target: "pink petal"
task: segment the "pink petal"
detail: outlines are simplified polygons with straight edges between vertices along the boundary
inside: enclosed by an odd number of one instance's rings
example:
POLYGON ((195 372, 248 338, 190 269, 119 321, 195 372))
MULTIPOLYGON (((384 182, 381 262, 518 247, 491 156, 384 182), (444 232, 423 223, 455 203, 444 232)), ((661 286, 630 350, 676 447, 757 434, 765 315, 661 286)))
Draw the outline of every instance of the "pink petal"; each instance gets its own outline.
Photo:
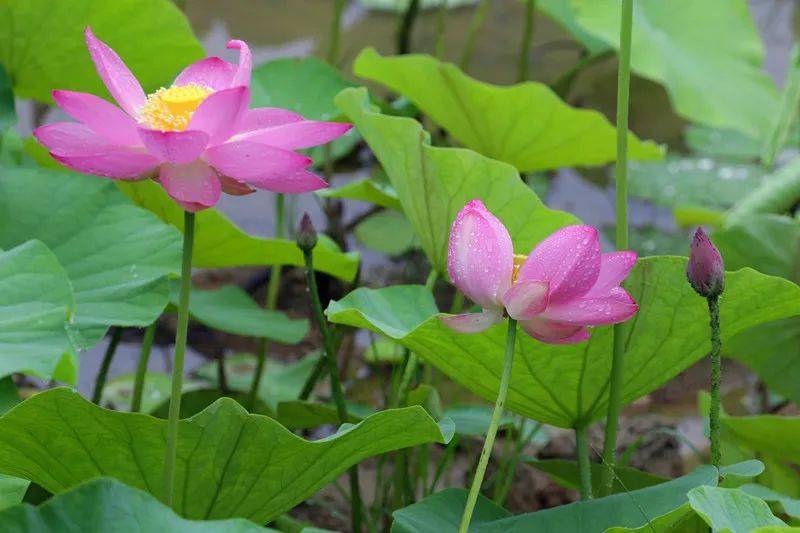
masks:
POLYGON ((59 122, 45 125, 36 129, 33 134, 37 140, 51 152, 61 155, 89 155, 106 152, 118 147, 96 133, 83 124, 72 122, 59 122))
POLYGON ((245 87, 236 87, 216 92, 210 95, 201 103, 193 114, 187 129, 203 131, 209 135, 209 143, 213 145, 226 141, 235 131, 242 115, 249 102, 249 89, 245 87))
POLYGON ((480 200, 472 200, 466 204, 457 215, 451 229, 448 252, 448 272, 453 283, 471 300, 485 309, 499 306, 502 295, 510 288, 513 266, 513 250, 510 237, 502 222, 489 212, 480 200))
POLYGON ((195 211, 215 205, 221 196, 221 183, 213 169, 201 161, 196 161, 186 164, 178 165, 167 163, 161 166, 159 177, 159 181, 170 196, 189 210, 195 211))
POLYGON ((598 278, 594 285, 587 295, 600 294, 606 293, 615 287, 618 287, 628 275, 638 259, 636 252, 630 251, 622 251, 620 252, 606 253, 601 255, 601 259, 600 270, 598 278))
POLYGON ((137 117, 140 108, 144 105, 146 98, 141 86, 138 81, 115 51, 94 36, 88 25, 85 30, 86 44, 97 71, 110 93, 123 109, 132 117, 137 117))
POLYGON ((237 68, 236 66, 218 57, 207 57, 188 66, 177 76, 172 85, 178 86, 192 84, 197 84, 218 91, 230 87, 233 81, 237 68))
POLYGON ((137 125, 133 119, 120 109, 109 102, 92 94, 61 90, 55 90, 52 94, 55 102, 67 115, 89 127, 93 131, 114 144, 123 145, 134 145, 141 144, 136 131, 137 125))
POLYGON ((293 174, 280 176, 254 177, 245 180, 248 184, 260 189, 268 190, 279 193, 297 194, 319 190, 328 186, 324 179, 309 171, 305 170, 301 170, 293 174))
POLYGON ((147 150, 160 161, 178 164, 188 163, 198 159, 205 149, 209 139, 207 133, 200 131, 162 131, 139 128, 139 135, 147 150))
POLYGON ((226 47, 229 49, 239 49, 239 64, 231 85, 232 87, 241 86, 245 86, 249 87, 251 78, 252 62, 251 53, 246 43, 240 40, 232 40, 227 43, 226 47))
POLYGON ((256 190, 245 183, 240 182, 232 178, 225 176, 219 176, 221 183, 223 192, 230 195, 239 196, 250 194, 256 192, 256 190))
POLYGON ((616 287, 602 297, 583 297, 559 304, 551 304, 541 316, 547 319, 579 326, 591 326, 612 324, 625 321, 635 314, 638 309, 638 305, 624 289, 616 287))
POLYGON ((243 140, 265 144, 281 148, 293 150, 307 148, 327 143, 343 135, 352 128, 352 124, 332 122, 302 121, 269 128, 261 129, 248 132, 238 137, 243 140))
POLYGON ((113 149, 106 152, 88 155, 62 155, 50 152, 53 158, 70 168, 79 172, 117 179, 138 179, 144 177, 158 165, 158 160, 149 154, 123 149, 113 149))
POLYGON ((526 280, 515 283, 503 296, 503 303, 509 315, 516 320, 528 320, 541 313, 547 308, 548 300, 549 284, 546 282, 526 280))
POLYGON ((582 342, 589 339, 590 335, 586 327, 564 324, 536 317, 530 320, 519 322, 525 332, 532 337, 542 342, 550 344, 570 344, 582 342))
POLYGON ((296 122, 300 122, 305 120, 303 116, 299 114, 285 109, 277 108, 254 108, 244 112, 239 130, 240 133, 249 131, 275 127, 296 122))
POLYGON ((242 141, 233 141, 210 147, 205 152, 205 160, 222 174, 238 180, 247 182, 258 187, 258 180, 274 179, 289 176, 309 166, 313 162, 310 158, 290 151, 250 142, 242 141))
POLYGON ((502 310, 498 309, 485 309, 480 313, 469 313, 440 317, 441 321, 453 330, 463 333, 475 333, 483 331, 502 320, 502 310))
POLYGON ((544 280, 550 282, 550 303, 558 303, 586 294, 598 279, 600 268, 600 244, 597 230, 590 226, 575 226, 559 229, 536 246, 520 269, 518 280, 544 280))

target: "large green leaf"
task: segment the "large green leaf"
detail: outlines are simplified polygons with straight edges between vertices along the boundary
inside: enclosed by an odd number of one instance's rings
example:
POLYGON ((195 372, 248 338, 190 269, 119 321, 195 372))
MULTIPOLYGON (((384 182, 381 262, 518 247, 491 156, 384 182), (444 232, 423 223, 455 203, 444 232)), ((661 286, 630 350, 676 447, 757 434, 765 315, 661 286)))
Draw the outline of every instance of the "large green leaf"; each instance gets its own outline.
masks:
MULTIPOLYGON (((308 321, 304 319, 291 319, 285 313, 263 309, 240 286, 228 285, 214 290, 204 290, 192 288, 189 306, 190 315, 196 320, 211 328, 234 334, 263 338, 287 344, 295 344, 304 338, 308 331, 308 321)), ((177 307, 179 296, 179 285, 175 282, 172 287, 171 300, 172 304, 177 307)))
MULTIPOLYGON (((763 51, 760 38, 749 13, 747 0, 674 0, 667 2, 660 0, 639 0, 634 8, 631 65, 635 73, 664 84, 678 113, 691 120, 715 127, 735 129, 762 138, 769 132, 778 110, 778 95, 773 82, 762 69, 763 51)), ((573 0, 579 25, 591 33, 619 47, 620 0, 573 0)))
POLYGON ((24 479, 0 474, 0 510, 17 504, 21 502, 29 486, 30 482, 24 479))
MULTIPOLYGON (((302 253, 292 240, 262 238, 248 235, 217 209, 206 209, 196 215, 196 232, 193 265, 197 267, 211 268, 260 265, 285 265, 302 266, 304 262, 302 253)), ((158 184, 148 180, 137 182, 117 182, 117 186, 137 204, 153 212, 164 221, 183 231, 183 210, 171 200, 158 184)), ((348 281, 354 279, 358 266, 358 253, 342 253, 330 239, 320 234, 320 239, 314 251, 314 265, 316 269, 348 281)))
POLYGON ((740 486, 739 490, 768 502, 773 502, 779 504, 785 514, 795 519, 800 518, 800 499, 792 498, 788 497, 762 485, 751 483, 740 486))
POLYGON ((54 497, 38 507, 27 504, 12 507, 0 513, 0 521, 3 525, 3 530, 8 533, 105 533, 111 531, 130 533, 149 533, 155 531, 166 531, 177 533, 254 533, 266 531, 260 526, 242 519, 234 519, 222 521, 192 521, 181 518, 172 510, 147 493, 127 486, 113 479, 101 478, 79 485, 74 489, 54 497))
POLYGON ((698 487, 688 492, 689 501, 693 510, 700 515, 713 531, 721 533, 749 533, 757 527, 770 526, 785 526, 784 522, 773 515, 767 503, 738 489, 730 489, 718 487, 698 487))
POLYGON ((319 196, 327 198, 343 198, 356 200, 370 203, 398 211, 403 211, 397 196, 397 193, 387 184, 382 183, 372 178, 366 178, 359 180, 353 181, 336 188, 323 189, 317 192, 319 196))
POLYGON ((66 89, 108 95, 92 63, 84 41, 84 27, 91 26, 97 37, 108 43, 120 55, 148 92, 169 84, 182 68, 203 56, 202 47, 193 34, 186 18, 170 0, 118 0, 98 3, 91 0, 74 0, 53 2, 49 0, 4 0, 0 5, 0 61, 11 75, 17 96, 35 98, 44 102, 52 102, 51 91, 55 89, 66 89))
POLYGON ((403 214, 392 211, 382 211, 367 218, 358 224, 354 231, 355 236, 360 243, 367 248, 389 255, 399 255, 413 249, 417 240, 414 231, 408 220, 403 214))
MULTIPOLYGON (((574 490, 580 490, 580 477, 578 465, 575 461, 556 459, 541 460, 534 458, 525 458, 525 463, 545 473, 559 485, 574 490)), ((626 492, 651 486, 667 481, 668 479, 630 467, 616 466, 615 471, 614 484, 612 488, 613 493, 626 492)), ((591 462, 593 493, 599 494, 601 490, 603 465, 591 462)))
POLYGON ((488 158, 466 149, 432 147, 428 136, 417 121, 407 118, 386 116, 376 112, 370 104, 367 91, 363 89, 346 89, 336 99, 336 103, 356 125, 383 166, 396 191, 404 212, 411 222, 421 245, 434 267, 441 273, 446 272, 446 249, 451 225, 458 211, 470 200, 481 199, 493 213, 503 221, 513 237, 515 248, 521 252, 529 252, 535 244, 557 229, 576 222, 576 218, 567 213, 548 209, 530 188, 526 186, 512 166, 488 158))
POLYGON ((536 4, 536 8, 542 11, 559 24, 585 46, 588 51, 591 55, 596 55, 606 51, 612 47, 609 44, 586 31, 579 26, 575 18, 575 7, 570 0, 537 0, 536 4))
POLYGON ((168 300, 169 286, 168 276, 177 276, 179 271, 181 239, 178 233, 145 210, 133 205, 117 190, 111 181, 94 177, 41 169, 3 169, 3 178, 0 182, 0 247, 9 248, 31 239, 38 239, 48 245, 67 272, 75 295, 74 340, 81 350, 96 344, 110 325, 145 326, 153 322, 163 310, 168 300))
MULTIPOLYGON (((597 111, 571 108, 544 84, 529 82, 509 87, 495 86, 475 80, 464 73, 456 66, 425 55, 406 55, 394 57, 381 57, 373 48, 366 48, 356 60, 353 67, 356 75, 380 82, 406 97, 465 146, 491 158, 510 163, 523 172, 571 166, 600 165, 616 159, 615 128, 597 111)), ((633 159, 658 159, 662 153, 660 148, 652 143, 639 141, 633 134, 629 134, 629 156, 633 159)))
MULTIPOLYGON (((639 313, 622 327, 626 347, 622 399, 627 404, 655 389, 705 355, 709 348, 708 313, 705 301, 694 293, 685 280, 686 259, 677 257, 653 257, 640 260, 625 285, 639 304, 639 313)), ((359 289, 330 304, 327 313, 330 321, 374 330, 393 338, 466 388, 490 401, 496 398, 502 367, 506 325, 499 324, 480 334, 462 335, 445 326, 435 315, 435 305, 429 293, 419 286, 397 286, 377 290, 359 289)), ((538 421, 564 427, 578 426, 602 418, 606 414, 611 356, 612 333, 610 327, 594 328, 590 341, 575 345, 545 345, 523 334, 517 336, 516 353, 506 407, 511 410, 538 421)), ((720 302, 723 340, 756 325, 783 317, 800 314, 800 287, 784 279, 764 275, 750 269, 727 273, 725 295, 720 302)))
POLYGON ((74 347, 68 333, 71 318, 76 307, 68 276, 52 252, 41 241, 30 241, 6 252, 0 252, 0 355, 0 377, 17 372, 26 373, 46 379, 53 378, 72 383, 77 381, 77 363, 74 347))
POLYGON ((796 437, 800 431, 800 417, 795 417, 772 415, 759 415, 742 417, 721 416, 721 425, 726 438, 739 443, 749 449, 754 450, 766 457, 773 458, 786 463, 797 464, 800 460, 800 441, 796 437))
MULTIPOLYGON (((419 502, 393 512, 392 533, 439 533, 456 531, 461 518, 466 499, 467 492, 463 489, 449 488, 429 496, 419 502)), ((468 530, 472 533, 480 530, 481 526, 510 516, 509 512, 483 496, 479 494, 468 530)))
MULTIPOLYGON (((249 414, 235 401, 223 398, 196 416, 180 421, 174 507, 183 517, 201 519, 243 517, 264 524, 299 503, 354 464, 368 457, 389 451, 429 442, 445 442, 450 438, 419 406, 379 412, 357 425, 343 428, 333 436, 312 443, 298 437, 270 418, 249 414)), ((97 476, 114 477, 133 487, 145 490, 158 497, 162 495, 166 429, 167 422, 145 415, 104 410, 63 387, 35 395, 0 418, 0 472, 31 479, 50 492, 60 493, 97 476)))

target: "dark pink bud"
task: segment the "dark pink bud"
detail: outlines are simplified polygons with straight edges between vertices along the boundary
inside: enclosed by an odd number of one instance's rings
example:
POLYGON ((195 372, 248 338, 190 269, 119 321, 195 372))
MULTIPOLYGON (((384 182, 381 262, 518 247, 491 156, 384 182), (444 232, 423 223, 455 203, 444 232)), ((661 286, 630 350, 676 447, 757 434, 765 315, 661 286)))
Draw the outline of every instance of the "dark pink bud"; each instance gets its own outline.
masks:
POLYGON ((724 263, 721 255, 702 228, 697 228, 691 245, 689 261, 687 267, 687 278, 694 290, 703 297, 717 297, 724 291, 724 263))
POLYGON ((302 218, 296 236, 296 241, 298 246, 303 252, 310 253, 317 243, 317 234, 308 213, 305 213, 302 218))

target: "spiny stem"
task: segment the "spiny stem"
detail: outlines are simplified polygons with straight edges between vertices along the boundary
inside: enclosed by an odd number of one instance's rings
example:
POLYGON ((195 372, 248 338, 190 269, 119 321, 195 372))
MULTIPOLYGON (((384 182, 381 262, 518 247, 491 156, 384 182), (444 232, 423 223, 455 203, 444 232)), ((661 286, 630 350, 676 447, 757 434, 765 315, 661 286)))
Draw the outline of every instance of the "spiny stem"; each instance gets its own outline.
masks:
POLYGON ((141 408, 142 398, 147 369, 156 330, 156 320, 152 324, 148 325, 145 330, 135 377, 132 401, 131 404, 131 412, 140 412, 141 408))
POLYGON ((530 46, 532 41, 536 4, 536 0, 526 0, 526 8, 523 32, 521 41, 518 64, 517 82, 522 82, 528 79, 529 74, 530 46))
POLYGON ((468 496, 466 504, 459 528, 459 533, 466 533, 468 529, 474 509, 481 487, 493 446, 499 423, 503 413, 506 398, 510 382, 513 362, 517 324, 516 320, 509 318, 504 364, 500 382, 498 394, 493 413, 479 461, 468 496))
MULTIPOLYGON (((325 318, 319 296, 313 265, 313 260, 311 250, 304 250, 306 279, 312 302, 312 308, 314 316, 323 338, 324 357, 329 370, 332 393, 335 401, 339 423, 343 424, 349 421, 348 414, 339 374, 336 353, 336 343, 325 318)), ((362 529, 361 502, 360 489, 358 471, 358 465, 354 465, 349 471, 351 498, 351 510, 352 530, 359 533, 362 529)))
POLYGON ((101 363, 101 366, 96 377, 95 385, 92 398, 92 402, 99 405, 101 401, 110 366, 121 338, 122 328, 116 326, 113 330, 110 340, 101 363))
POLYGON ((191 283, 193 246, 194 242, 195 219, 194 212, 184 211, 184 234, 180 292, 178 308, 178 321, 176 333, 174 361, 173 365, 171 394, 169 408, 167 441, 164 474, 164 502, 172 507, 175 477, 175 468, 177 456, 178 424, 179 420, 185 352, 186 347, 189 317, 188 312, 191 283))
POLYGON ((576 452, 580 478, 580 488, 581 500, 587 500, 592 498, 591 464, 590 462, 588 442, 585 427, 575 428, 576 446, 576 452))
POLYGON ((719 301, 717 296, 711 296, 707 300, 710 318, 711 342, 711 360, 712 364, 711 381, 710 429, 711 451, 711 459, 712 465, 718 468, 721 466, 720 427, 719 421, 721 406, 720 394, 721 382, 721 345, 719 315, 719 301))
MULTIPOLYGON (((627 148, 632 22, 633 0, 622 0, 617 96, 617 157, 615 173, 616 179, 616 245, 618 251, 628 249, 628 219, 627 148)), ((613 352, 609 391, 609 401, 603 452, 603 472, 601 480, 602 495, 609 495, 612 489, 615 461, 617 434, 619 419, 623 381, 624 349, 624 324, 616 324, 613 329, 613 352)))

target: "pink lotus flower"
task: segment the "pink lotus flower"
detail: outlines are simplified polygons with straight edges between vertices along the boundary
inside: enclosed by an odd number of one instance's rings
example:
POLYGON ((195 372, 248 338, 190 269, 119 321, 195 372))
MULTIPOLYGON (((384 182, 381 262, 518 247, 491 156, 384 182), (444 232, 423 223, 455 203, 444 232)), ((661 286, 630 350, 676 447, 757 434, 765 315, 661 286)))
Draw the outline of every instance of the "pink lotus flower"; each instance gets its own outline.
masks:
POLYGON ((64 90, 53 91, 53 97, 58 106, 78 123, 60 122, 40 127, 33 133, 58 161, 76 171, 122 180, 156 179, 173 199, 189 211, 196 211, 216 205, 222 191, 237 195, 252 193, 256 188, 285 193, 302 193, 326 187, 326 182, 307 170, 312 159, 293 151, 326 143, 344 134, 351 128, 350 124, 306 120, 299 114, 279 108, 248 108, 250 99, 251 53, 243 41, 231 40, 226 47, 240 50, 238 67, 217 57, 208 57, 186 67, 170 86, 147 95, 120 57, 107 45, 95 37, 87 26, 85 33, 87 46, 97 71, 110 93, 122 109, 94 95, 64 90))
POLYGON ((687 264, 687 278, 694 290, 703 297, 718 297, 724 291, 724 261, 719 251, 702 228, 698 227, 691 243, 689 260, 687 264))
POLYGON ((636 252, 626 251, 601 254, 597 229, 589 226, 569 226, 555 232, 536 246, 528 257, 513 254, 511 238, 503 224, 489 212, 480 200, 472 200, 459 212, 452 226, 448 254, 448 271, 452 281, 468 298, 482 307, 482 313, 470 313, 444 317, 443 322, 459 332, 479 332, 502 320, 505 312, 517 321, 529 335, 543 342, 553 344, 577 343, 589 338, 588 326, 606 325, 626 321, 638 310, 637 304, 620 285, 635 264, 637 257, 636 252))

